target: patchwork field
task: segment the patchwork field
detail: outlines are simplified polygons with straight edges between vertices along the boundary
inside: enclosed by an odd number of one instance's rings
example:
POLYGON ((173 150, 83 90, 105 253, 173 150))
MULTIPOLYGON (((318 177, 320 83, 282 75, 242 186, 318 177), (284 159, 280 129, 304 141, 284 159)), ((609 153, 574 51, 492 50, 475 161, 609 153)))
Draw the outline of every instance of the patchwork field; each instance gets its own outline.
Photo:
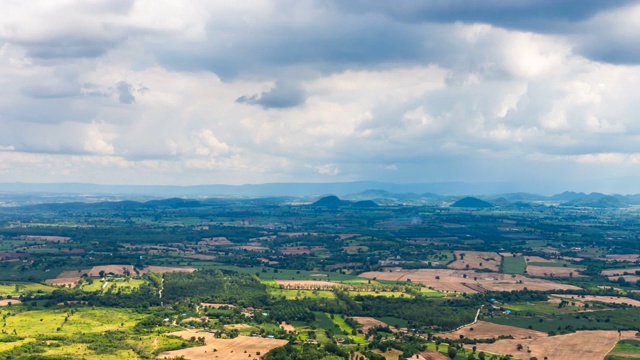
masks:
POLYGON ((585 277, 578 272, 585 269, 584 268, 562 267, 558 267, 536 266, 528 265, 526 269, 528 275, 534 276, 547 277, 585 277))
POLYGON ((514 339, 521 339, 546 337, 548 333, 521 328, 482 321, 478 321, 477 323, 466 326, 454 332, 436 334, 440 337, 450 339, 459 339, 461 334, 468 339, 485 339, 496 338, 502 335, 510 335, 514 337, 514 339))
POLYGON ((53 279, 48 279, 44 282, 54 285, 63 286, 68 286, 72 287, 76 285, 79 280, 84 272, 80 271, 81 272, 75 271, 62 271, 57 277, 53 279))
POLYGON ((224 360, 255 360, 259 359, 270 350, 287 344, 287 340, 272 339, 259 337, 255 337, 239 336, 233 339, 219 339, 215 338, 214 334, 206 333, 201 333, 188 330, 171 333, 189 340, 192 336, 205 338, 205 346, 165 352, 159 355, 160 358, 167 357, 177 357, 182 356, 186 359, 191 360, 217 359, 224 360))
POLYGON ((320 280, 316 281, 312 280, 275 280, 275 282, 287 288, 294 289, 308 289, 331 288, 338 287, 342 288, 349 287, 348 285, 325 281, 320 280))
POLYGON ((640 306, 640 301, 628 298, 629 297, 618 297, 604 296, 584 295, 576 296, 572 299, 570 295, 553 294, 551 298, 564 299, 570 302, 575 301, 583 302, 594 301, 611 304, 625 304, 633 306, 640 306))
POLYGON ((287 247, 281 247, 277 249, 283 254, 288 255, 292 255, 309 254, 315 252, 325 251, 326 249, 325 247, 321 246, 291 246, 287 247))
POLYGON ((498 253, 492 252, 466 251, 454 251, 457 260, 449 264, 448 267, 454 269, 489 269, 497 272, 500 268, 501 261, 501 257, 498 253))
POLYGON ((625 276, 632 275, 636 275, 636 271, 640 272, 640 268, 630 268, 626 269, 621 269, 603 270, 600 275, 611 277, 625 276))
POLYGON ((0 306, 6 306, 13 305, 21 303, 22 302, 18 299, 1 299, 0 302, 0 306))
POLYGON ((639 262, 640 260, 640 255, 636 254, 626 254, 622 255, 616 254, 608 254, 610 255, 605 255, 605 258, 608 260, 622 261, 631 262, 639 262))
POLYGON ((511 354, 517 358, 530 358, 535 357, 539 359, 547 358, 552 360, 556 359, 569 360, 602 359, 608 354, 618 341, 618 331, 601 331, 581 331, 569 334, 529 339, 517 339, 499 340, 492 344, 476 344, 477 351, 483 351, 501 354, 511 354), (522 345, 522 350, 518 351, 518 344, 522 345))
POLYGON ((362 329, 363 333, 367 333, 369 329, 379 326, 385 327, 388 326, 390 327, 392 331, 397 331, 395 328, 390 326, 384 322, 376 319, 372 317, 366 317, 354 316, 353 319, 357 322, 363 326, 362 329))
POLYGON ((488 291, 504 291, 523 290, 525 287, 530 290, 548 291, 558 289, 581 289, 575 286, 557 283, 543 279, 535 279, 515 274, 481 273, 470 270, 432 269, 421 269, 417 270, 403 270, 388 272, 366 272, 358 275, 365 278, 381 280, 404 281, 418 282, 440 291, 449 292, 472 293, 488 291))

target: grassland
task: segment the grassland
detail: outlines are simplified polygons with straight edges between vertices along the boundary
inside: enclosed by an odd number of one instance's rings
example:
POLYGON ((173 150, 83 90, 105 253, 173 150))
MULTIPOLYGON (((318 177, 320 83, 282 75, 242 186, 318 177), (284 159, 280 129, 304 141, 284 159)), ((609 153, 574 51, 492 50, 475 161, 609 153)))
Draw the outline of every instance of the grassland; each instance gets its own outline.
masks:
POLYGON ((525 273, 526 267, 527 265, 523 256, 506 256, 502 258, 501 271, 507 274, 519 274, 521 275, 525 273))

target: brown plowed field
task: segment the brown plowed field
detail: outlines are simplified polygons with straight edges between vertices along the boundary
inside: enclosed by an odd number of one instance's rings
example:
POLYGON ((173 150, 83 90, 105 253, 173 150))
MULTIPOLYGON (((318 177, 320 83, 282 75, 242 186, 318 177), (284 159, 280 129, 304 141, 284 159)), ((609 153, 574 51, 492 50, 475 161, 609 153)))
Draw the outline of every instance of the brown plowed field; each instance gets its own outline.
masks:
POLYGON ((580 295, 581 296, 574 295, 574 299, 571 299, 571 295, 554 294, 550 296, 565 299, 570 302, 573 301, 578 301, 582 302, 589 301, 595 301, 612 304, 625 304, 635 306, 640 306, 640 301, 624 297, 601 296, 585 295, 584 296, 580 295))
POLYGON ((450 339, 459 339, 462 334, 465 338, 474 339, 483 339, 496 338, 502 335, 510 335, 514 337, 514 339, 520 339, 546 337, 547 333, 521 328, 482 321, 478 321, 477 323, 466 326, 454 332, 436 334, 440 337, 450 339))
POLYGON ((275 280, 275 282, 288 288, 301 289, 310 289, 332 287, 341 287, 339 288, 350 287, 347 285, 319 280, 318 281, 312 280, 275 280))
POLYGON ((501 262, 501 257, 498 253, 492 252, 464 251, 454 251, 457 260, 448 265, 449 268, 456 269, 466 269, 467 267, 471 269, 490 269, 495 271, 499 271, 501 262), (463 260, 461 254, 465 254, 463 260))
POLYGON ((635 254, 621 255, 613 254, 611 255, 606 255, 606 259, 611 260, 634 262, 635 262, 640 260, 640 256, 639 254, 635 254))
POLYGON ((202 333, 186 330, 173 333, 170 334, 180 336, 189 340, 192 336, 205 338, 205 346, 165 352, 159 354, 159 358, 166 357, 174 357, 183 356, 187 359, 192 360, 218 359, 223 360, 255 360, 259 359, 270 350, 287 344, 287 340, 271 339, 259 337, 255 337, 239 336, 233 339, 216 339, 214 334, 206 333, 202 333))
POLYGON ((53 279, 48 279, 44 282, 54 285, 65 286, 75 286, 80 279, 82 275, 88 271, 86 270, 80 272, 76 271, 64 271, 60 273, 57 277, 53 279))
POLYGON ((0 306, 8 306, 9 304, 16 305, 21 303, 21 301, 17 299, 3 299, 1 300, 0 301, 0 306))
POLYGON ((393 327, 392 327, 385 323, 372 317, 364 317, 354 316, 356 317, 352 317, 355 321, 363 325, 362 329, 365 334, 369 331, 368 330, 374 327, 379 326, 385 327, 388 326, 393 332, 398 331, 393 327))
POLYGON ((560 267, 534 266, 529 265, 526 269, 528 275, 534 276, 547 277, 583 277, 585 277, 577 272, 580 270, 584 270, 584 268, 560 267))
POLYGON ((466 284, 477 286, 490 291, 504 291, 523 290, 525 287, 530 290, 539 291, 545 291, 557 289, 572 289, 576 290, 581 288, 570 285, 556 283, 545 279, 534 279, 519 275, 512 276, 507 274, 495 273, 481 273, 470 270, 436 269, 421 269, 417 270, 403 270, 388 272, 366 272, 359 275, 361 277, 380 280, 406 281, 419 282, 440 291, 468 293, 479 292, 465 285, 466 284))
POLYGON ((636 275, 636 271, 640 271, 640 268, 630 268, 628 269, 623 269, 605 270, 601 272, 601 275, 606 276, 612 277, 615 276, 619 276, 636 275))
POLYGON ((519 339, 499 340, 492 344, 476 344, 477 351, 483 351, 500 354, 511 354, 515 357, 524 359, 525 358, 537 357, 539 359, 547 358, 551 360, 573 360, 602 359, 608 354, 618 341, 618 331, 600 331, 581 331, 570 334, 536 338, 532 339, 519 339), (523 350, 518 352, 517 348, 518 343, 523 345, 523 350))
POLYGON ((325 247, 321 246, 292 246, 290 247, 281 247, 277 249, 281 252, 281 253, 286 255, 290 255, 309 254, 314 252, 325 251, 326 249, 325 247))

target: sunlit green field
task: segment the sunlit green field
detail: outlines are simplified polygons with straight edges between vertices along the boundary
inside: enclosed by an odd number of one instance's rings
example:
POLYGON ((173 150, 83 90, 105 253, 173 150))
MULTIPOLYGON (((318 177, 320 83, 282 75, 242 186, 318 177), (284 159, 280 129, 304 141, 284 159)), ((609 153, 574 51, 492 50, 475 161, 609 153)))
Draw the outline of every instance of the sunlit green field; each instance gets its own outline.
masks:
POLYGON ((98 291, 105 292, 110 290, 115 291, 126 292, 130 292, 135 289, 139 288, 141 285, 145 283, 145 280, 132 278, 124 279, 126 278, 108 278, 103 281, 95 280, 91 282, 83 281, 80 286, 83 291, 91 292, 98 291))
POLYGON ((17 296, 27 294, 31 294, 36 295, 39 293, 51 293, 56 287, 38 283, 10 282, 0 282, 0 295, 5 296, 9 295, 13 296, 17 296))
POLYGON ((19 312, 13 309, 2 308, 0 315, 4 318, 2 328, 9 333, 29 338, 38 335, 52 335, 56 334, 67 335, 79 332, 101 332, 109 330, 127 329, 133 327, 142 316, 126 309, 104 308, 75 308, 72 314, 71 309, 60 309, 38 310, 19 312))

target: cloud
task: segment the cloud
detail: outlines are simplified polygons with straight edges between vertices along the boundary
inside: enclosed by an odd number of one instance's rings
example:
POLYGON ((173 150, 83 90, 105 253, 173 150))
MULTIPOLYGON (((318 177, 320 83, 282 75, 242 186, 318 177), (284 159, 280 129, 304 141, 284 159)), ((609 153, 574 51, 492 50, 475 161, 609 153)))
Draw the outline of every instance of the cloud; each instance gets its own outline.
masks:
POLYGON ((635 166, 640 125, 636 120, 640 74, 635 38, 640 7, 634 2, 566 1, 451 1, 363 2, 269 1, 176 3, 172 1, 69 1, 52 6, 44 0, 7 4, 0 25, 0 176, 8 181, 63 180, 133 183, 150 180, 167 183, 302 181, 374 179, 399 182, 442 181, 512 181, 524 184, 569 183, 583 178, 595 185, 614 183, 604 177, 640 176, 635 166))
POLYGON ((128 83, 124 81, 121 81, 116 84, 116 90, 118 94, 118 98, 120 103, 125 104, 130 104, 134 103, 136 99, 135 98, 132 93, 132 86, 128 83))
POLYGON ((258 105, 266 109, 273 108, 283 109, 284 108, 290 108, 302 105, 306 99, 306 94, 304 88, 297 84, 282 81, 278 81, 272 88, 267 91, 249 96, 242 96, 235 100, 237 102, 252 105, 258 105))

